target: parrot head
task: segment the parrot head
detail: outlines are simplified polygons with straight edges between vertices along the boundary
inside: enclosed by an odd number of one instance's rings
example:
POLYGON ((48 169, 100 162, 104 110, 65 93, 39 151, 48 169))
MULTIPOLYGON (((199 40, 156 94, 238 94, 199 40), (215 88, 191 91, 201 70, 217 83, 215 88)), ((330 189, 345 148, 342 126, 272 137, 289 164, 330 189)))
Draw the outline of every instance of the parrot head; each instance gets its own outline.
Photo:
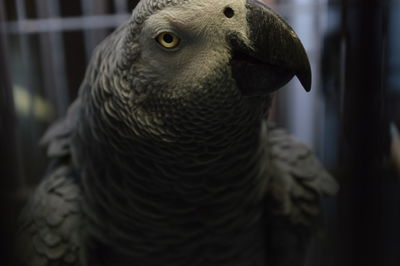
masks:
POLYGON ((227 122, 226 117, 232 123, 238 122, 232 117, 249 116, 257 117, 254 113, 262 113, 271 93, 284 85, 295 75, 308 92, 311 86, 311 73, 310 66, 305 50, 296 34, 284 20, 264 4, 255 0, 141 0, 133 11, 131 19, 119 29, 99 49, 101 55, 96 58, 101 68, 93 73, 102 73, 102 77, 93 79, 101 89, 99 93, 105 109, 110 113, 115 109, 124 110, 124 123, 131 123, 131 127, 137 127, 138 123, 144 128, 167 123, 179 124, 183 121, 203 120, 204 124, 215 124, 227 122), (114 100, 114 104, 108 104, 103 95, 110 95, 114 100))

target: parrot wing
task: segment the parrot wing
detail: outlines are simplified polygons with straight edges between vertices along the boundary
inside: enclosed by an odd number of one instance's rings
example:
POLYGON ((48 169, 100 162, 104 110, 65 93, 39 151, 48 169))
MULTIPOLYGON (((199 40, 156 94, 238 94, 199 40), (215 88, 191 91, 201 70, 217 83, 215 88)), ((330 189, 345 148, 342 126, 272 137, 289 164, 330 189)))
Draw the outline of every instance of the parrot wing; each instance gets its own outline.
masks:
POLYGON ((317 159, 309 148, 291 136, 284 130, 272 124, 268 124, 269 174, 269 180, 265 202, 266 206, 267 249, 268 257, 272 260, 271 265, 288 266, 303 265, 307 252, 306 248, 312 236, 320 217, 320 200, 321 196, 335 195, 338 189, 338 185, 334 179, 324 168, 317 159))
POLYGON ((79 242, 81 219, 80 199, 81 197, 80 189, 72 172, 69 166, 62 165, 57 167, 54 171, 43 180, 36 190, 33 197, 23 211, 21 217, 20 227, 17 236, 17 248, 18 254, 24 254, 17 259, 21 262, 17 265, 42 266, 79 265, 78 261, 79 253, 79 242))
POLYGON ((79 265, 78 261, 79 253, 79 240, 81 221, 82 217, 80 204, 81 192, 79 185, 79 178, 72 166, 71 159, 70 140, 78 115, 79 100, 77 100, 70 106, 66 118, 52 125, 41 140, 41 144, 47 146, 47 155, 54 160, 49 168, 48 173, 36 189, 32 197, 21 213, 17 238, 18 265, 40 266, 79 265))

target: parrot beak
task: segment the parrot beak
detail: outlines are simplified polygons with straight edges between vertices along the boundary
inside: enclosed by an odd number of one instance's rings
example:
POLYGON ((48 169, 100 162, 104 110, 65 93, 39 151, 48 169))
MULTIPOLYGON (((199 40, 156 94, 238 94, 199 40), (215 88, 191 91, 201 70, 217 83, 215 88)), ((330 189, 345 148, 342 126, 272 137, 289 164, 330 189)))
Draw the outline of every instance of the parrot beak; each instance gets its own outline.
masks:
POLYGON ((247 19, 249 27, 249 34, 250 44, 241 41, 239 37, 231 37, 230 40, 232 47, 232 73, 243 95, 248 96, 254 96, 265 95, 278 89, 287 83, 293 76, 297 77, 306 91, 310 91, 311 87, 311 70, 309 61, 303 45, 296 34, 292 29, 283 19, 264 4, 255 0, 247 0, 247 19))

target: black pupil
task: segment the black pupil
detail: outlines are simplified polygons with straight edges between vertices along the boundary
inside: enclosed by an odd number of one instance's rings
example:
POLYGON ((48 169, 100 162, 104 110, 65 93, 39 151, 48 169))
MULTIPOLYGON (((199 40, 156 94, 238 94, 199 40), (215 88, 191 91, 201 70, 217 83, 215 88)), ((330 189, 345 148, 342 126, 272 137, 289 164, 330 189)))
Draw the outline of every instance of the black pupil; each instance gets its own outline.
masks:
POLYGON ((234 10, 232 8, 228 7, 227 6, 224 10, 224 15, 228 18, 232 18, 234 15, 234 10))
POLYGON ((169 34, 164 34, 163 39, 166 43, 172 43, 173 41, 173 36, 169 34))

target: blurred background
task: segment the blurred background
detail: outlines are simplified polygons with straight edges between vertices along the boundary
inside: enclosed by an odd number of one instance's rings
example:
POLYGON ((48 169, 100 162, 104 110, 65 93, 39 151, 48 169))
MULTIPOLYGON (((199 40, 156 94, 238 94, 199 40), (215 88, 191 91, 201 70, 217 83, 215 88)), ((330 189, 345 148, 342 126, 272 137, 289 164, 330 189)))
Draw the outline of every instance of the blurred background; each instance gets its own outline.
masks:
MULTIPOLYGON (((337 198, 324 202, 326 212, 325 229, 314 242, 308 261, 309 266, 359 265, 400 266, 400 170, 396 171, 396 159, 400 160, 400 141, 390 136, 396 135, 393 125, 400 124, 400 0, 264 0, 286 19, 298 34, 308 52, 313 72, 313 87, 310 93, 304 92, 297 80, 293 80, 277 93, 270 118, 286 128, 311 147, 340 183, 341 189, 337 198)), ((108 34, 130 16, 137 0, 0 0, 0 186, 1 192, 0 265, 10 265, 12 260, 11 251, 17 213, 44 174, 47 163, 44 149, 37 144, 48 125, 64 115, 69 104, 75 98, 93 48, 108 34)))

